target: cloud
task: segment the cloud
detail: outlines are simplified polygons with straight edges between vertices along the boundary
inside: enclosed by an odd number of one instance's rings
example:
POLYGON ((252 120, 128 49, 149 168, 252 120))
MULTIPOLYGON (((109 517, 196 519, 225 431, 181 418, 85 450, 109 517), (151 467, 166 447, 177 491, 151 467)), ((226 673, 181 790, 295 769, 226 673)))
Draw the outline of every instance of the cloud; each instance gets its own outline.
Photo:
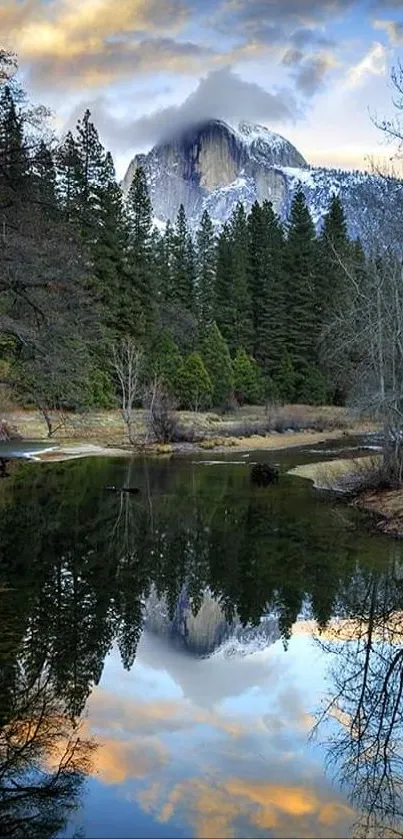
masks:
POLYGON ((299 786, 292 786, 255 781, 239 777, 232 777, 227 780, 223 779, 217 783, 215 779, 193 778, 176 784, 162 804, 160 795, 153 795, 151 807, 160 807, 157 817, 160 822, 168 823, 181 805, 185 810, 187 819, 193 826, 194 835, 199 839, 207 839, 212 836, 223 837, 238 835, 240 824, 252 826, 265 833, 274 829, 279 837, 299 835, 310 836, 319 834, 324 836, 346 835, 339 833, 340 828, 349 829, 354 812, 343 802, 329 798, 326 790, 299 786))
POLYGON ((387 33, 389 41, 392 46, 397 46, 403 43, 403 22, 392 20, 383 20, 375 19, 372 24, 374 28, 379 30, 383 30, 387 33))
POLYGON ((243 119, 253 121, 267 122, 271 124, 281 121, 293 121, 300 113, 292 92, 284 89, 272 93, 255 83, 245 81, 228 67, 209 72, 200 82, 195 91, 190 94, 182 104, 165 107, 134 120, 125 122, 114 120, 108 112, 106 104, 103 100, 94 101, 90 107, 95 121, 104 139, 121 152, 134 148, 143 148, 148 147, 190 126, 211 118, 221 119, 233 123, 243 119))
POLYGON ((384 46, 379 42, 374 42, 364 57, 356 64, 351 67, 348 72, 346 82, 346 86, 351 88, 358 87, 364 81, 367 76, 385 76, 387 69, 387 52, 384 46))
POLYGON ((300 62, 301 62, 304 57, 304 53, 301 50, 294 47, 287 48, 287 50, 282 59, 282 63, 286 66, 294 66, 300 62))
POLYGON ((254 37, 269 43, 291 37, 296 46, 304 46, 315 42, 323 46, 331 45, 321 31, 321 23, 344 12, 354 5, 354 0, 283 0, 283 2, 273 2, 273 0, 227 0, 219 8, 216 17, 216 21, 223 31, 230 32, 238 31, 246 37, 254 37))
POLYGON ((187 20, 188 11, 181 0, 168 0, 162 3, 157 0, 123 0, 118 4, 113 4, 108 0, 60 0, 56 3, 48 3, 43 0, 5 0, 0 11, 0 28, 4 40, 14 48, 30 71, 33 81, 38 85, 50 83, 72 88, 78 84, 90 86, 102 85, 138 70, 151 70, 163 67, 181 71, 191 68, 193 62, 206 54, 206 48, 190 42, 178 41, 174 37, 187 20))
POLYGON ((211 51, 192 42, 179 42, 169 38, 146 38, 137 43, 109 43, 102 46, 99 51, 83 52, 77 55, 53 57, 43 57, 32 63, 30 76, 33 83, 38 86, 46 85, 52 78, 52 84, 65 89, 80 89, 84 85, 88 88, 100 88, 125 78, 131 78, 137 73, 148 73, 160 71, 186 74, 200 72, 207 59, 215 54, 211 51))
POLYGON ((304 95, 310 96, 314 95, 323 84, 326 76, 328 72, 338 65, 331 53, 321 53, 307 58, 303 61, 293 62, 298 64, 298 68, 294 74, 294 77, 297 89, 301 91, 304 95))

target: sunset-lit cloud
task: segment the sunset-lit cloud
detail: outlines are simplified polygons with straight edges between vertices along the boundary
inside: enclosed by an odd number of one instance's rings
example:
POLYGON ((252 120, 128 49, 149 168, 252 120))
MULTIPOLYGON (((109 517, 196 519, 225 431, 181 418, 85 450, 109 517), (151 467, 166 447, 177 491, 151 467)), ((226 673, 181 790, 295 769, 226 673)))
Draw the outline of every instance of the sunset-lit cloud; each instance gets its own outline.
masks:
POLYGON ((113 5, 109 0, 3 0, 0 7, 0 29, 4 45, 17 52, 25 83, 31 96, 56 110, 55 124, 62 132, 91 107, 102 138, 114 155, 119 173, 123 174, 122 166, 136 151, 147 149, 169 131, 179 130, 186 120, 218 117, 233 123, 245 119, 260 122, 288 137, 312 163, 365 167, 365 158, 372 154, 377 140, 367 112, 372 109, 389 118, 392 105, 388 81, 398 48, 403 42, 403 24, 398 15, 399 0, 389 2, 387 15, 380 1, 363 6, 356 0, 169 0, 123 0, 113 5), (332 102, 330 120, 325 102, 332 102))

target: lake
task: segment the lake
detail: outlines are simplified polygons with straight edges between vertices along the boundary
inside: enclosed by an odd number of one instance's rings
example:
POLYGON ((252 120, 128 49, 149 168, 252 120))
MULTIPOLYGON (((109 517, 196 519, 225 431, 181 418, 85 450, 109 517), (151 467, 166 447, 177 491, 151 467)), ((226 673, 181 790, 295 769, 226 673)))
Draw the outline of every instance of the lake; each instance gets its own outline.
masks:
POLYGON ((313 489, 310 482, 285 474, 292 465, 344 454, 356 441, 281 452, 125 460, 96 458, 49 464, 18 463, 9 478, 0 481, 0 835, 14 837, 120 837, 346 837, 403 835, 402 803, 403 581, 403 543, 370 533, 366 516, 313 489), (250 461, 265 460, 281 467, 280 484, 267 488, 255 487, 250 481, 250 461), (107 490, 111 487, 138 486, 138 495, 107 490))

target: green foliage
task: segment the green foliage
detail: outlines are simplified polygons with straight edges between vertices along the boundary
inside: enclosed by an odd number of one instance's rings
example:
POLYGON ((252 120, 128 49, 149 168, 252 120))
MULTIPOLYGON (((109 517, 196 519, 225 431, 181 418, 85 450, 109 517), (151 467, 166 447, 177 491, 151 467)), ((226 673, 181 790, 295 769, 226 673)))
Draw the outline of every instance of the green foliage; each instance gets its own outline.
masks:
POLYGON ((90 373, 87 383, 87 395, 85 401, 85 406, 89 408, 97 408, 106 410, 116 408, 118 403, 114 386, 112 379, 107 371, 99 368, 94 368, 90 373))
POLYGON ((234 381, 232 364, 228 346, 220 332, 216 323, 214 323, 208 332, 202 346, 202 357, 213 386, 213 406, 223 408, 228 404, 233 394, 234 386, 234 381))
POLYGON ((276 389, 278 396, 283 403, 293 403, 296 398, 296 391, 297 377, 290 354, 285 351, 280 366, 274 380, 276 389))
POLYGON ((297 377, 296 384, 296 400, 302 404, 323 405, 327 403, 328 397, 328 384, 325 376, 319 368, 312 365, 306 365, 297 377))
POLYGON ((240 405, 246 404, 260 404, 263 400, 265 393, 265 384, 261 372, 257 363, 242 347, 237 352, 233 363, 234 383, 234 394, 237 401, 240 405))
POLYGON ((280 364, 285 348, 286 335, 285 280, 283 269, 284 235, 280 221, 273 211, 272 205, 267 201, 260 205, 256 202, 253 206, 248 221, 249 247, 249 279, 252 303, 254 337, 253 344, 253 353, 267 378, 274 375, 280 364))
POLYGON ((198 319, 203 328, 209 328, 213 322, 214 316, 214 302, 216 267, 216 243, 214 229, 208 212, 204 211, 196 237, 196 268, 197 289, 196 294, 198 319))
POLYGON ((181 392, 181 380, 183 369, 183 359, 179 348, 174 340, 170 331, 163 331, 157 335, 150 350, 148 377, 152 380, 158 379, 171 396, 180 396, 181 392))
POLYGON ((181 391, 181 404, 186 409, 195 411, 206 410, 210 407, 213 394, 213 386, 212 382, 201 357, 198 353, 191 353, 185 360, 181 374, 180 393, 181 391))
POLYGON ((316 359, 319 333, 319 326, 316 306, 315 293, 316 248, 314 226, 302 191, 298 190, 294 198, 291 210, 290 224, 286 246, 285 257, 285 262, 287 274, 286 293, 287 299, 287 345, 294 367, 297 372, 307 363, 315 363, 316 359))
POLYGON ((217 262, 214 313, 216 322, 231 351, 235 352, 238 346, 243 345, 249 349, 252 345, 253 335, 251 300, 248 279, 249 275, 247 219, 243 206, 239 204, 235 209, 228 223, 224 225, 219 237, 217 245, 217 262))
POLYGON ((127 258, 129 275, 124 302, 124 316, 126 320, 126 332, 134 337, 139 342, 146 344, 151 336, 155 321, 156 294, 154 285, 155 269, 154 263, 152 225, 152 209, 147 186, 146 177, 143 169, 139 167, 136 171, 127 197, 127 209, 129 225, 129 237, 127 258))

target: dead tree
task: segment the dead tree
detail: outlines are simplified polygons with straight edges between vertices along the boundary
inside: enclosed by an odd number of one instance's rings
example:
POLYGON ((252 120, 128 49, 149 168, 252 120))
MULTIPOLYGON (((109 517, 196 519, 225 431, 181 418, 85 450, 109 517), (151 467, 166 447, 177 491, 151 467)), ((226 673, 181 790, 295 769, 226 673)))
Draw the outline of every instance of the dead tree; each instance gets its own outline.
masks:
POLYGON ((119 383, 121 406, 121 414, 127 429, 128 439, 131 444, 135 446, 136 440, 135 417, 134 411, 136 402, 140 399, 141 391, 141 378, 143 355, 131 338, 128 337, 123 339, 112 347, 112 364, 119 383))

